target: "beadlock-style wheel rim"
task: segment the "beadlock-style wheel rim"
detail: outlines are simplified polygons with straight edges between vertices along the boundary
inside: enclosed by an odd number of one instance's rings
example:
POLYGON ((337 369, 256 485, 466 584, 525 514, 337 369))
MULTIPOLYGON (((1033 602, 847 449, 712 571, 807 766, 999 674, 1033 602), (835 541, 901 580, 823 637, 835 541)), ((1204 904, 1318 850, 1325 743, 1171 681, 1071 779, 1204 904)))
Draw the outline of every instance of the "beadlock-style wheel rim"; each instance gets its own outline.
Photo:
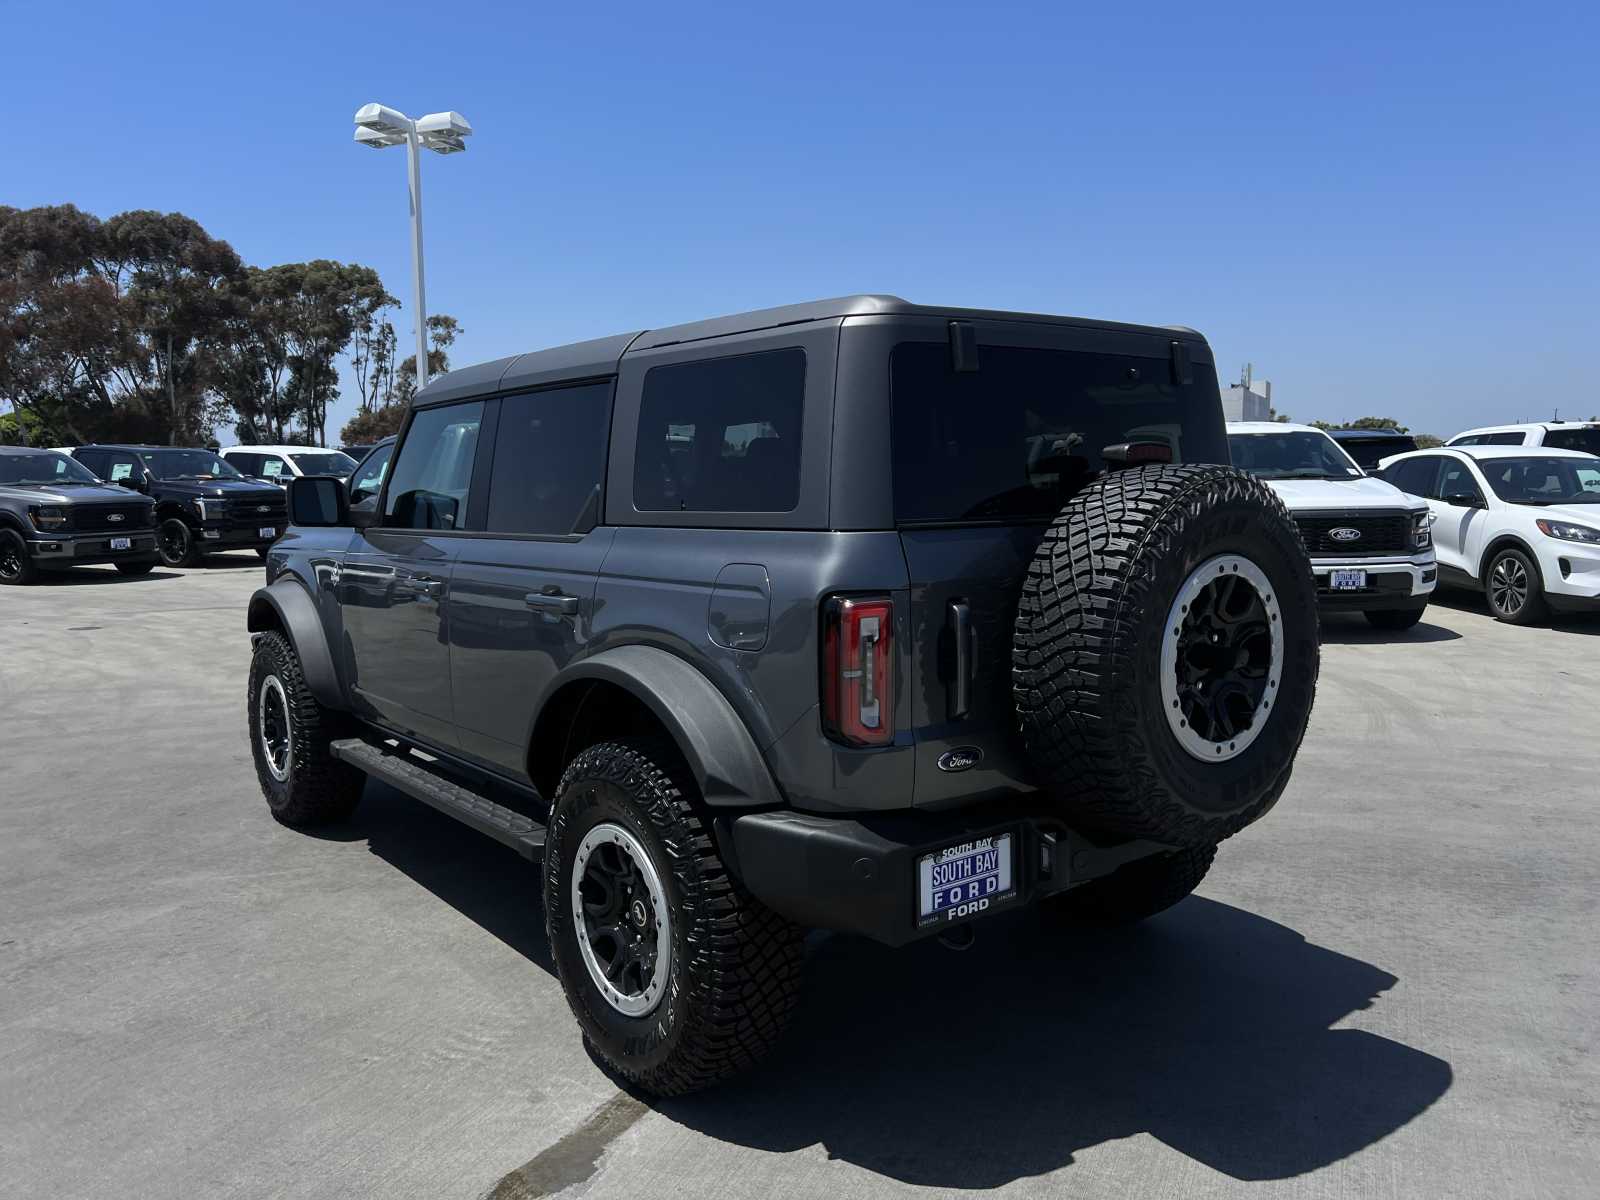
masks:
POLYGON ((1278 695, 1283 662, 1283 630, 1278 598, 1262 570, 1241 555, 1220 555, 1200 564, 1182 584, 1167 614, 1160 656, 1161 702, 1173 735, 1186 752, 1200 761, 1224 762, 1246 751, 1265 726, 1278 695))
POLYGON ((287 782, 293 743, 293 732, 289 719, 287 698, 280 680, 276 675, 268 675, 263 679, 258 695, 258 739, 263 760, 271 776, 279 782, 287 782))
POLYGON ((671 919, 662 883, 644 847, 629 830, 608 821, 591 828, 579 844, 571 872, 570 897, 579 950, 592 981, 611 1008, 628 1017, 642 1017, 654 1010, 661 1000, 670 972, 672 945, 671 919))
POLYGON ((1529 592, 1528 572, 1517 558, 1507 555, 1497 560, 1492 570, 1490 581, 1490 601, 1501 616, 1515 616, 1526 603, 1529 592))

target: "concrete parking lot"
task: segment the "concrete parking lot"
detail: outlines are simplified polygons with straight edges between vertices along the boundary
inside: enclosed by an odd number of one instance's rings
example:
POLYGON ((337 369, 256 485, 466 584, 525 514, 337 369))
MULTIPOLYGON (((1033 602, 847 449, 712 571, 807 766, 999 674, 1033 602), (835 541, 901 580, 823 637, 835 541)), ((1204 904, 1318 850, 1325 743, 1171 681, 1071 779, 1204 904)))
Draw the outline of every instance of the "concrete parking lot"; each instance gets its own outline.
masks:
POLYGON ((1577 1197, 1600 1189, 1600 966, 1595 929, 1600 880, 1600 619, 1523 630, 1496 625, 1472 596, 1441 603, 1409 634, 1375 634, 1358 618, 1329 620, 1318 703, 1293 783, 1275 813, 1226 845, 1197 897, 1131 933, 1062 932, 1028 913, 998 919, 961 955, 926 943, 894 954, 846 937, 814 937, 803 1014, 779 1055, 749 1078, 709 1095, 650 1105, 620 1093, 587 1057, 550 969, 533 872, 511 852, 375 784, 350 827, 313 837, 274 824, 254 780, 245 734, 243 602, 261 576, 253 555, 129 580, 99 569, 0 595, 0 1194, 20 1197, 875 1197, 991 1189, 1006 1197, 1577 1197))

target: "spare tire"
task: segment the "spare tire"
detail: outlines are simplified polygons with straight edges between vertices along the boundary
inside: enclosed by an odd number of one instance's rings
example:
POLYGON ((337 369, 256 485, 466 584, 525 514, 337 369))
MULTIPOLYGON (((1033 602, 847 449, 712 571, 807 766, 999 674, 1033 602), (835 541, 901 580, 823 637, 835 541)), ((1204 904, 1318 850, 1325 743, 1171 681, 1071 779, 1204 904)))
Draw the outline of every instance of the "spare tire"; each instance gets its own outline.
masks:
POLYGON ((1265 484, 1228 466, 1186 465, 1133 468, 1109 473, 1076 495, 1054 521, 1033 557, 1024 584, 1014 631, 1013 691, 1024 742, 1043 786, 1055 794, 1078 825, 1182 846, 1215 844, 1266 813, 1286 786, 1312 707, 1319 665, 1316 589, 1307 554, 1285 506, 1265 484))

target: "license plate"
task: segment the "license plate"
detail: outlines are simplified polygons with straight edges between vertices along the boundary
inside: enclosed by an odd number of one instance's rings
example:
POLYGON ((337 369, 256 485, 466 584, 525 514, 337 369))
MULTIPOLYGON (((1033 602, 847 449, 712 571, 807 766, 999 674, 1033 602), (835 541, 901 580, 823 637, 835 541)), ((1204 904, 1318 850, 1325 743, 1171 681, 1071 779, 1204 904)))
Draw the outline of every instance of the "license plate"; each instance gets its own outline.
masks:
POLYGON ((924 855, 918 860, 918 925, 922 926, 933 922, 975 915, 1015 895, 1013 867, 1013 835, 1006 833, 974 839, 924 855))
POLYGON ((109 542, 109 546, 111 550, 115 551, 132 549, 132 539, 129 537, 112 537, 109 542))
POLYGON ((266 539, 273 539, 276 535, 276 527, 261 527, 258 531, 259 537, 266 539))
POLYGON ((1331 571, 1330 586, 1331 590, 1363 590, 1367 585, 1367 575, 1365 570, 1345 569, 1331 571))

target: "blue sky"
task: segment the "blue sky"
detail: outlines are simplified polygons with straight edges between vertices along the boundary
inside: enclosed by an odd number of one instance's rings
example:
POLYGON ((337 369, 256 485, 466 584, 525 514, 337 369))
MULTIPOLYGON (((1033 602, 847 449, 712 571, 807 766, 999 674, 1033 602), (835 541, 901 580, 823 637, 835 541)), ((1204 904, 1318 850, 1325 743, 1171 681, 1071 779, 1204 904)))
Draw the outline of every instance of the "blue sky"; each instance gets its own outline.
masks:
POLYGON ((1600 343, 1600 5, 896 3, 851 5, 190 5, 6 4, 8 128, 0 204, 73 203, 103 216, 134 207, 185 211, 258 265, 323 256, 373 265, 410 308, 404 154, 355 147, 349 117, 371 99, 417 114, 454 107, 476 126, 469 153, 424 162, 429 306, 463 321, 456 364, 606 333, 852 291, 888 291, 918 301, 1194 325, 1210 337, 1225 381, 1247 358, 1298 420, 1383 413, 1440 436, 1492 420, 1600 413, 1594 362, 1600 343))

